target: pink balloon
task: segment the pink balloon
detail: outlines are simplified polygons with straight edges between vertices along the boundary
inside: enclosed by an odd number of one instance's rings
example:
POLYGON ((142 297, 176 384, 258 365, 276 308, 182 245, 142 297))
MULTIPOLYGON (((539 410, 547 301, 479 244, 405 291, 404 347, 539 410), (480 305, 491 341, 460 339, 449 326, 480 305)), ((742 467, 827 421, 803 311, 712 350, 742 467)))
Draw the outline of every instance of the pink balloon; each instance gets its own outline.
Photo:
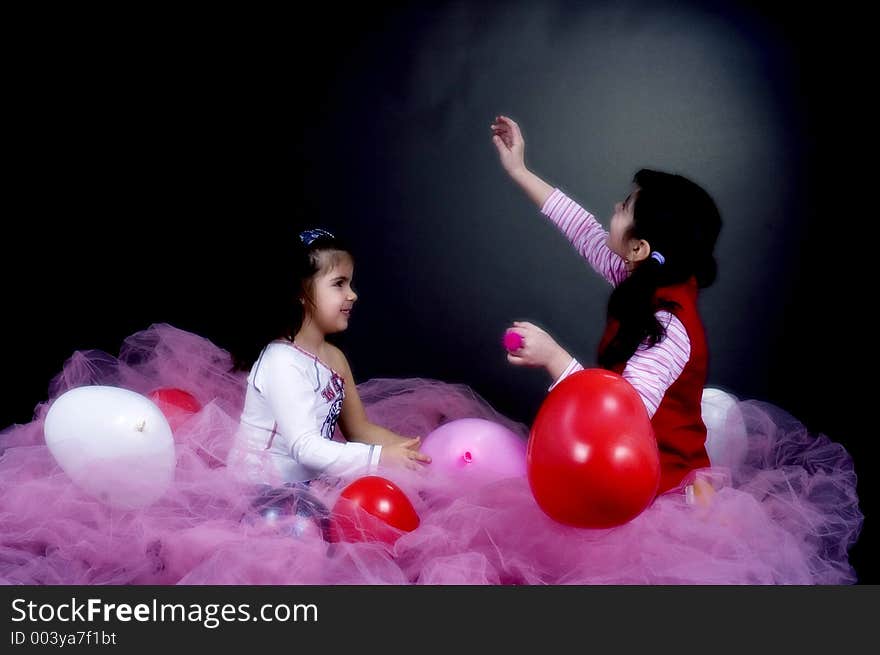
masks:
POLYGON ((438 427, 425 437, 420 450, 433 458, 427 469, 434 473, 475 476, 492 479, 526 476, 526 440, 500 424, 480 418, 465 418, 452 421, 438 427))
POLYGON ((503 340, 504 345, 507 351, 514 352, 522 348, 523 344, 523 338, 519 333, 509 330, 505 334, 503 340))

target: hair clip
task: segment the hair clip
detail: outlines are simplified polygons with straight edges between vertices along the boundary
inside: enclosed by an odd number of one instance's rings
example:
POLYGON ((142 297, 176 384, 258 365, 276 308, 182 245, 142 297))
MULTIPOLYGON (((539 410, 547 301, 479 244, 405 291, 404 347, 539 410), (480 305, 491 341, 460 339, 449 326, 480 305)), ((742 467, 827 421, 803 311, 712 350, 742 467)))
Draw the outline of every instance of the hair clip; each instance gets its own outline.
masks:
POLYGON ((333 234, 325 230, 318 228, 302 231, 299 236, 300 239, 305 246, 309 246, 314 241, 319 238, 324 237, 335 238, 333 234))
POLYGON ((661 265, 665 263, 665 258, 660 252, 656 251, 655 251, 651 253, 650 257, 655 260, 661 265))

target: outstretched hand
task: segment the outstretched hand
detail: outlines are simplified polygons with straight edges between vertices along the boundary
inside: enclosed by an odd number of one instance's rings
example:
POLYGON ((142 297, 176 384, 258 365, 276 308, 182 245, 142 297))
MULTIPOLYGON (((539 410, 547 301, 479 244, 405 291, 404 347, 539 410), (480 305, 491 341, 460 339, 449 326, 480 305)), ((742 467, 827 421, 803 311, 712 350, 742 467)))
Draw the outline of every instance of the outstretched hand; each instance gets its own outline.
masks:
POLYGON ((491 126, 493 135, 492 140, 498 152, 502 167, 511 175, 525 170, 524 155, 525 144, 518 124, 506 116, 498 115, 491 126))
POLYGON ((383 445, 380 457, 381 464, 401 467, 413 470, 420 470, 422 465, 427 464, 431 462, 431 458, 418 450, 421 443, 421 437, 413 437, 411 438, 402 438, 399 442, 387 445, 383 445))

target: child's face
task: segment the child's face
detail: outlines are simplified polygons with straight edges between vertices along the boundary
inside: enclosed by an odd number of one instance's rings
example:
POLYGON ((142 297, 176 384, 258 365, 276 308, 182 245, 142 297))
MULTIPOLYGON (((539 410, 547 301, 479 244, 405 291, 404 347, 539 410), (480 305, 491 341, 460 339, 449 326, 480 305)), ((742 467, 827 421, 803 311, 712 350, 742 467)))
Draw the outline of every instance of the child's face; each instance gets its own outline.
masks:
POLYGON ((313 277, 310 293, 312 303, 306 303, 307 317, 325 334, 344 331, 348 326, 352 306, 358 297, 351 286, 353 275, 353 260, 345 253, 333 252, 335 253, 322 253, 322 267, 313 277))
POLYGON ((629 236, 634 220, 634 207, 638 191, 637 187, 625 200, 615 204, 607 241, 609 248, 624 259, 630 258, 630 240, 629 236))

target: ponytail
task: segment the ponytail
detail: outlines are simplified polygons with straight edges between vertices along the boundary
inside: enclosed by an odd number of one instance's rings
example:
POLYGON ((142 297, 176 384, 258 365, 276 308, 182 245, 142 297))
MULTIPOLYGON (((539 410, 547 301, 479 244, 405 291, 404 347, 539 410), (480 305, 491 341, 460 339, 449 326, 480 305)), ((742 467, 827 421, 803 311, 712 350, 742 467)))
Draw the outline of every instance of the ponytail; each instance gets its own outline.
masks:
POLYGON ((653 251, 612 293, 608 305, 608 317, 618 323, 617 332, 599 355, 599 365, 609 369, 628 360, 643 342, 648 348, 665 339, 665 329, 654 314, 659 310, 674 310, 677 303, 659 300, 656 296, 658 289, 695 279, 701 289, 715 282, 717 267, 713 252, 721 227, 721 216, 712 198, 697 184, 679 175, 643 169, 636 174, 634 181, 639 188, 633 211, 633 222, 628 238, 645 239, 653 251))
POLYGON ((661 263, 657 259, 649 257, 615 288, 608 302, 608 316, 618 322, 618 329, 613 338, 599 355, 599 366, 610 369, 621 362, 627 361, 642 343, 652 346, 661 341, 665 336, 665 328, 655 316, 657 309, 674 309, 676 303, 655 301, 655 294, 658 288, 664 286, 665 272, 661 263))

